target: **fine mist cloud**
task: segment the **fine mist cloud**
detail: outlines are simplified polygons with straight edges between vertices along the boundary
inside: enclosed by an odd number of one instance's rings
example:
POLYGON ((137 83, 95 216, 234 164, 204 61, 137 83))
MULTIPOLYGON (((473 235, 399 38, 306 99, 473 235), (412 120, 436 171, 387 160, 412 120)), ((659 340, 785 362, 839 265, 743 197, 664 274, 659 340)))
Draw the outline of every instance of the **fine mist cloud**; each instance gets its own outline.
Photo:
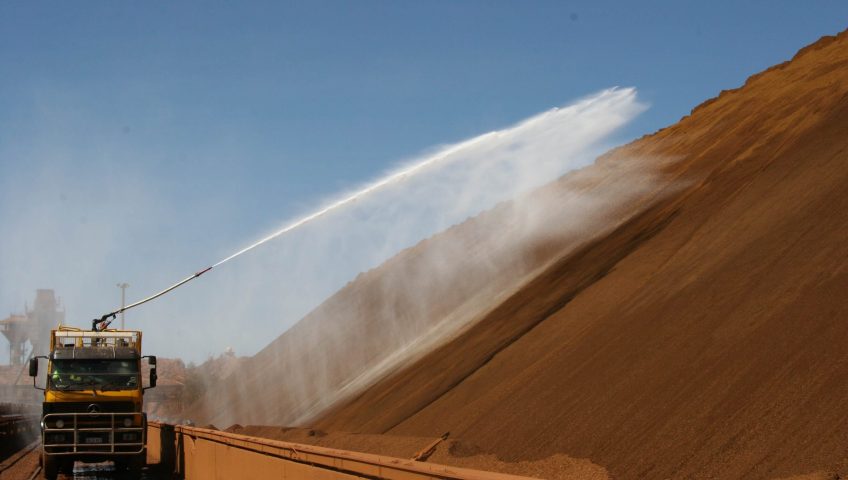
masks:
MULTIPOLYGON (((131 327, 144 330, 146 353, 200 361, 231 346, 242 356, 257 352, 358 274, 376 267, 398 252, 469 217, 588 164, 607 147, 608 136, 644 109, 633 89, 608 90, 493 133, 437 163, 230 261, 183 288, 127 314, 131 327)), ((250 191, 203 196, 204 200, 185 203, 157 187, 168 170, 116 168, 110 160, 128 155, 117 144, 95 153, 100 162, 81 171, 57 146, 38 152, 43 161, 38 169, 27 171, 27 178, 4 174, 1 211, 4 233, 0 239, 0 305, 18 311, 37 288, 54 288, 62 298, 71 324, 86 326, 92 317, 117 307, 116 282, 130 282, 129 302, 154 292, 260 238, 262 232, 239 232, 245 245, 224 243, 209 226, 233 213, 230 204, 250 191)), ((409 161, 402 169, 443 152, 443 147, 409 161)), ((256 215, 278 217, 279 205, 268 205, 256 215)), ((532 215, 522 214, 517 222, 533 222, 532 215)))
POLYGON ((341 272, 364 272, 256 356, 251 367, 231 377, 225 394, 210 396, 195 410, 211 412, 200 421, 224 425, 234 422, 247 423, 305 424, 335 402, 357 392, 388 372, 426 352, 462 330, 553 256, 614 228, 625 216, 621 208, 654 186, 652 175, 637 170, 617 172, 615 182, 593 169, 578 176, 587 188, 554 184, 535 190, 565 173, 590 164, 607 146, 603 140, 643 109, 632 89, 608 90, 565 107, 537 115, 513 127, 440 149, 400 168, 428 164, 419 174, 402 179, 282 236, 224 265, 238 274, 216 277, 222 291, 250 292, 236 301, 219 299, 224 318, 237 318, 246 331, 279 319, 250 317, 257 305, 295 317, 306 296, 321 302, 325 286, 349 280, 341 272), (375 271, 367 271, 403 249, 411 246, 375 271), (469 223, 450 227, 493 207, 469 223))
MULTIPOLYGON (((566 172, 590 164, 598 153, 607 148, 604 139, 643 109, 632 88, 605 91, 563 108, 542 113, 513 127, 489 134, 426 168, 395 183, 384 187, 220 266, 181 293, 180 305, 187 307, 179 315, 203 317, 214 332, 224 331, 239 354, 251 354, 282 332, 359 273, 375 267, 401 250, 503 201, 554 179, 566 172)), ((397 171, 402 171, 455 147, 446 146, 405 163, 397 171)))

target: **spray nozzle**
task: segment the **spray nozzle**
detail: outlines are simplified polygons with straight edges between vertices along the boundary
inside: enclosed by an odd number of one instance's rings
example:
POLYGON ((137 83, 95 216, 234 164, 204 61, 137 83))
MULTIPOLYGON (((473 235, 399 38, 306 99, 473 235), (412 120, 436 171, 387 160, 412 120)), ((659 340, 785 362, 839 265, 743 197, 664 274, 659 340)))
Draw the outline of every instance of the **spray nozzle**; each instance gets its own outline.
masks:
POLYGON ((214 267, 209 267, 205 269, 196 273, 195 273, 194 277, 198 277, 203 274, 207 272, 213 268, 214 267))
POLYGON ((100 319, 92 319, 92 331, 100 331, 104 330, 108 327, 112 320, 116 319, 116 311, 108 314, 103 315, 100 319))

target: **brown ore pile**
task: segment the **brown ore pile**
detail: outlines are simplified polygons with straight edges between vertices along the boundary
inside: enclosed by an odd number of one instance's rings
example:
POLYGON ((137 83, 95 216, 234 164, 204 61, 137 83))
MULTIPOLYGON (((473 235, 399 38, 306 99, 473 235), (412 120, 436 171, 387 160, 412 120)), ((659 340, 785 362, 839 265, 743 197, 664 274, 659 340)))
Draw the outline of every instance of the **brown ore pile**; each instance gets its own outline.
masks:
POLYGON ((625 204, 609 208, 591 235, 572 232, 510 242, 509 202, 417 245, 352 282, 228 378, 229 394, 216 389, 191 407, 197 422, 293 425, 296 421, 311 428, 233 427, 237 432, 407 457, 447 431, 451 434, 428 461, 554 478, 820 478, 848 475, 848 250, 848 33, 803 48, 792 60, 751 77, 742 87, 705 102, 676 124, 604 155, 592 166, 566 176, 528 196, 553 200, 541 223, 566 228, 570 217, 554 208, 560 196, 604 194, 652 172, 656 181, 646 181, 625 204), (402 343, 391 336, 391 322, 420 322, 424 328, 460 312, 474 320, 431 349, 392 366, 358 390, 348 382, 402 343), (424 292, 409 291, 403 280, 417 275, 432 249, 449 240, 470 259, 439 275, 424 292), (311 410, 310 398, 326 398, 315 382, 351 391, 311 410))

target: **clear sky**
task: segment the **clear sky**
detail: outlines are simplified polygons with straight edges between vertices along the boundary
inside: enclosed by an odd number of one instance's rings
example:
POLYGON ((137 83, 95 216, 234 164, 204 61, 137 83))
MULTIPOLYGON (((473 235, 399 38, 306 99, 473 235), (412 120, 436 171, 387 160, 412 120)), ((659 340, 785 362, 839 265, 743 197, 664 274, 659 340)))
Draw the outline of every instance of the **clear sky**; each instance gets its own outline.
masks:
MULTIPOLYGON (((95 286, 111 306, 119 296, 114 282, 130 282, 129 297, 136 298, 211 263, 334 193, 363 183, 422 151, 503 127, 534 114, 611 86, 637 87, 640 99, 651 107, 619 134, 622 140, 642 135, 674 122, 720 90, 739 87, 749 75, 788 59, 805 44, 848 27, 848 1, 793 2, 413 1, 297 2, 44 2, 0 1, 0 189, 0 234, 7 239, 0 254, 0 316, 20 310, 37 288, 56 286, 47 267, 27 268, 19 245, 36 246, 43 254, 90 235, 115 241, 97 262, 115 275, 95 286), (87 233, 52 228, 56 215, 87 233), (151 267, 163 271, 141 283, 134 279, 151 267)), ((99 312, 68 312, 85 320, 99 312)))

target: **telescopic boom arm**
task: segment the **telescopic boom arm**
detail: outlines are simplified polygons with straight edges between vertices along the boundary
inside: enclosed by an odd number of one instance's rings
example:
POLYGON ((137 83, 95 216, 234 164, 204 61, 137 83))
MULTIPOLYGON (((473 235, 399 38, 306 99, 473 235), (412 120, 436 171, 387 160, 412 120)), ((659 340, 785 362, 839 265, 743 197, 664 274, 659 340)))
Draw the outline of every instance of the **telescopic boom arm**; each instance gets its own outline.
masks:
POLYGON ((161 296, 200 276, 205 273, 211 270, 214 267, 208 267, 186 278, 163 290, 153 295, 104 315, 98 319, 96 318, 92 320, 92 331, 100 331, 105 330, 116 317, 116 315, 132 308, 143 304, 161 296))

